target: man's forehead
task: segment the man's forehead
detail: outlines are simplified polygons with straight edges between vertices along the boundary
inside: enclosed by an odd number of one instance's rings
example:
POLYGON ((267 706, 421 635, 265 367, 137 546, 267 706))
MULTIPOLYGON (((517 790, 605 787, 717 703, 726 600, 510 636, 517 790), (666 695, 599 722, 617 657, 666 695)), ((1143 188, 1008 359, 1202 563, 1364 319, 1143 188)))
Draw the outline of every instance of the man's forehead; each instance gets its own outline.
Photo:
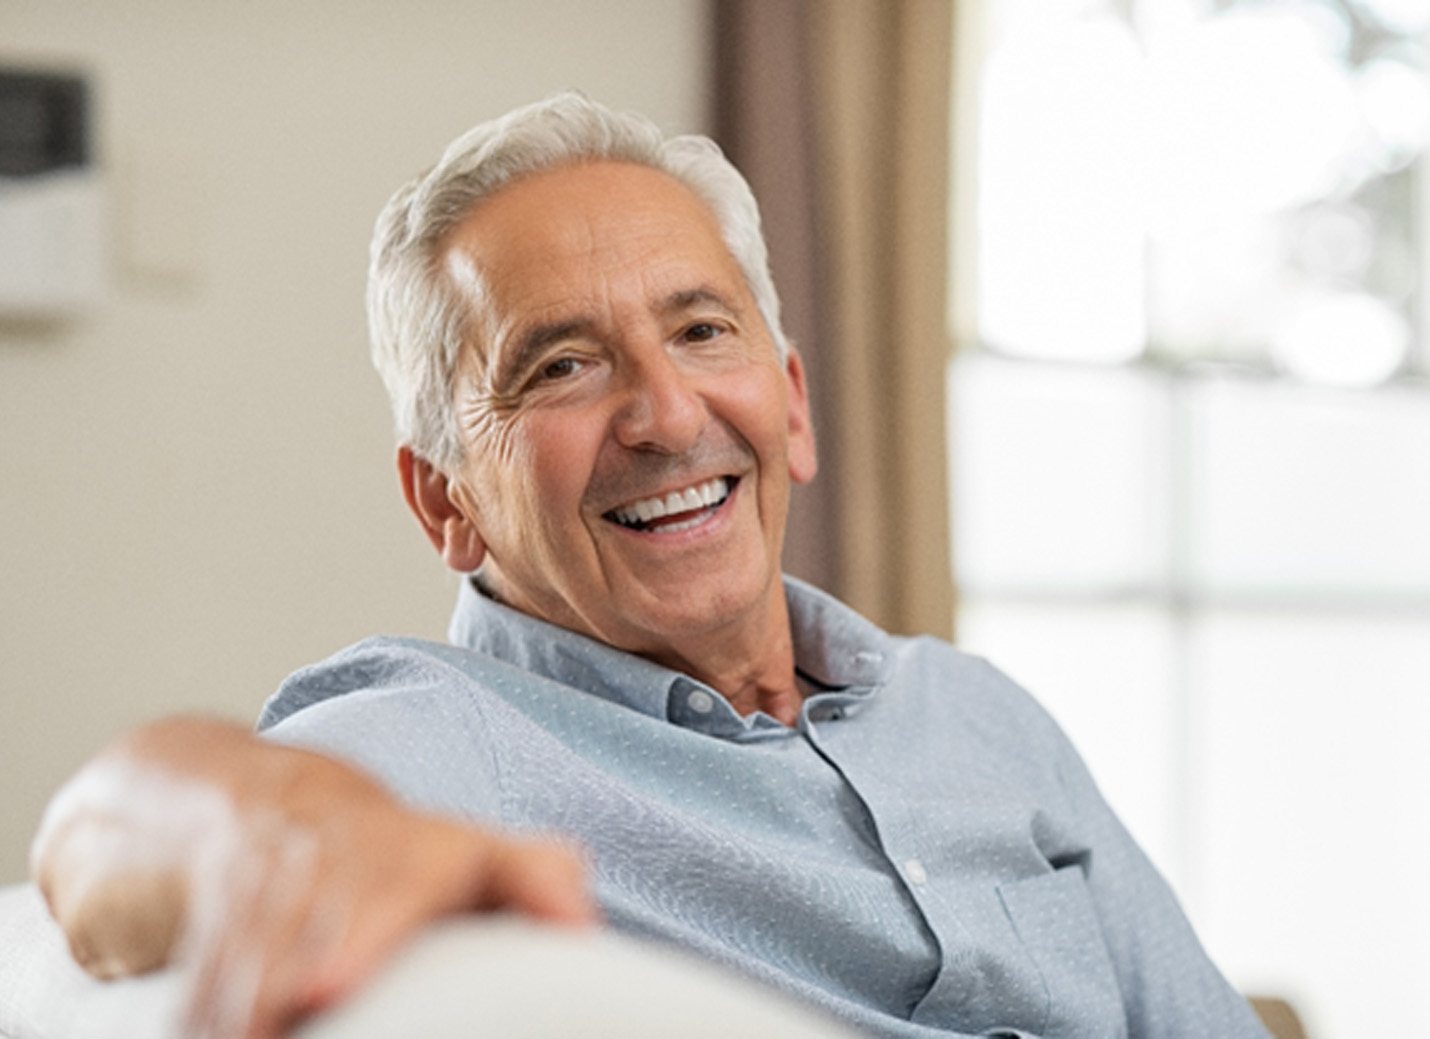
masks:
POLYGON ((614 290, 639 294, 648 308, 668 310, 706 300, 737 309, 745 292, 744 278, 708 205, 681 182, 659 170, 627 163, 600 162, 560 168, 523 178, 477 204, 449 235, 444 260, 452 281, 487 325, 575 320, 614 290))

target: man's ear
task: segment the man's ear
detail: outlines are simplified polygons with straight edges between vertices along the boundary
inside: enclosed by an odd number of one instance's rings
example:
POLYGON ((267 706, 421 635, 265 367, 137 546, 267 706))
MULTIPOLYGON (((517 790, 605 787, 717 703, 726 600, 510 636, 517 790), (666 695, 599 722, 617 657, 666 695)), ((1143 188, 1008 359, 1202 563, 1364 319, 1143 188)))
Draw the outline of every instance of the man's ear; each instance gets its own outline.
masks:
POLYGON ((475 525, 455 500, 455 484, 439 469, 404 445, 399 448, 397 455, 397 468, 405 500, 432 544, 449 568, 461 573, 472 573, 481 565, 486 553, 485 543, 475 525))
POLYGON ((807 386, 801 356, 790 346, 785 364, 788 387, 788 461, 790 479, 796 483, 807 483, 813 479, 818 469, 816 442, 812 422, 807 386))

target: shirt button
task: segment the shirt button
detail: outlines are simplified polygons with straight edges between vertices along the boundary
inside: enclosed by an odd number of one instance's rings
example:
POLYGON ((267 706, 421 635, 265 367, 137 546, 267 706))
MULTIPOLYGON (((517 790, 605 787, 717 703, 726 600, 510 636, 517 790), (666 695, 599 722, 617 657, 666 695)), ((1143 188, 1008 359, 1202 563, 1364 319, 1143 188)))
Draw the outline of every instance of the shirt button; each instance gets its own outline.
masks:
POLYGON ((691 692, 686 700, 690 709, 699 714, 708 714, 714 709, 714 699, 712 695, 704 690, 696 689, 691 692))
POLYGON ((904 871, 909 881, 916 886, 924 886, 928 880, 926 869, 918 859, 910 859, 904 863, 904 871))

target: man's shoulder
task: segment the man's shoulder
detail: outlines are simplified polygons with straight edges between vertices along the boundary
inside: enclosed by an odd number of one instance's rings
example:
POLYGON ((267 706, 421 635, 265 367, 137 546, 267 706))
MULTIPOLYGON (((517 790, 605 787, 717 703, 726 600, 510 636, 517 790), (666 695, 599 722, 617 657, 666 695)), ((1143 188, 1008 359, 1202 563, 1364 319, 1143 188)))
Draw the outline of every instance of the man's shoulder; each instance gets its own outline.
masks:
POLYGON ((291 675, 265 705, 256 726, 262 738, 342 760, 376 778, 408 804, 428 810, 494 821, 501 817, 501 790, 495 747, 513 738, 513 713, 493 692, 513 680, 511 665, 473 651, 416 638, 381 636, 368 638, 291 675))
POLYGON ((891 637, 897 662, 892 684, 937 713, 955 715, 961 725, 973 725, 988 735, 1001 732, 1016 742, 1042 738, 1061 743, 1062 732, 1043 706, 1021 683, 983 656, 932 636, 891 637))
POLYGON ((267 730, 302 711, 328 701, 358 693, 377 696, 418 689, 482 688, 509 677, 512 667, 490 656, 459 647, 415 637, 376 635, 347 647, 325 659, 297 670, 285 680, 264 705, 256 726, 259 731, 267 730))
POLYGON ((984 656, 940 637, 929 635, 890 635, 889 640, 901 675, 932 682, 939 688, 956 688, 963 691, 1002 696, 1027 697, 1023 687, 984 656))

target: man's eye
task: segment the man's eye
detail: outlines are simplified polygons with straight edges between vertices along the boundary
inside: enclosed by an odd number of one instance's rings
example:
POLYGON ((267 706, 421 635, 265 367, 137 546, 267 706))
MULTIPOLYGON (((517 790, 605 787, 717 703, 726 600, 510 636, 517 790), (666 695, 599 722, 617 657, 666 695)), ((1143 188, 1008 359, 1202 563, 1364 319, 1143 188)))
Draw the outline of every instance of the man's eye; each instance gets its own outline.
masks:
POLYGON ((581 362, 575 358, 567 357, 562 357, 545 364, 539 371, 539 381, 554 381, 566 378, 577 373, 581 367, 581 362))
POLYGON ((693 342, 705 342, 718 337, 721 333, 721 329, 716 325, 704 322, 700 322, 689 326, 682 335, 685 340, 693 342))

